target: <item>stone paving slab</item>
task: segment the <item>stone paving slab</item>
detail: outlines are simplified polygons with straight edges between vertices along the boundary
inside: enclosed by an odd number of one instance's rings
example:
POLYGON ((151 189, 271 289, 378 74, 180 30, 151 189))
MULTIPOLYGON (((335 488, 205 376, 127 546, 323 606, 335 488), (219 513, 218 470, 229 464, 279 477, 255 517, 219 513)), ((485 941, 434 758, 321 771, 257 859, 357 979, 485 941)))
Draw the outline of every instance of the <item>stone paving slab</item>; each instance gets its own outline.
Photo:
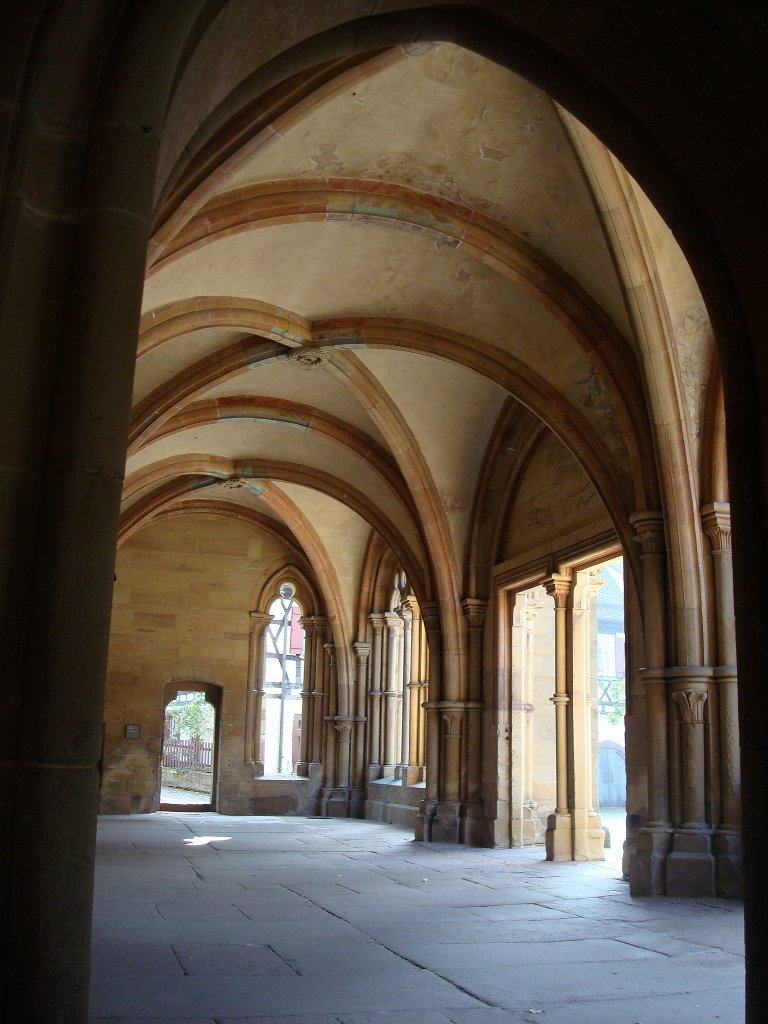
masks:
POLYGON ((633 900, 613 864, 547 864, 541 850, 475 850, 452 845, 415 844, 409 832, 377 823, 324 819, 232 818, 207 813, 100 818, 90 1024, 426 1024, 743 1024, 742 908, 728 900, 633 900))
POLYGON ((425 945, 413 947, 400 947, 400 953, 419 965, 442 975, 455 968, 461 969, 469 962, 476 961, 488 968, 498 968, 535 965, 589 964, 602 962, 615 963, 630 960, 662 958, 662 954, 615 940, 593 938, 567 942, 551 941, 509 943, 464 943, 425 945))
POLYGON ((385 1010, 430 1009, 436 1006, 474 1006, 477 1001, 454 986, 426 972, 415 970, 406 965, 395 979, 390 972, 380 975, 346 975, 339 985, 339 975, 295 977, 289 981, 282 977, 184 977, 177 979, 131 978, 128 985, 113 981, 93 986, 90 1011, 96 1018, 120 1014, 128 1004, 134 1017, 148 1021, 180 1011, 218 1018, 239 1015, 247 1008, 259 1007, 264 1014, 364 1012, 375 1006, 385 1010))
POLYGON ((730 965, 722 959, 724 955, 712 954, 709 959, 686 963, 684 969, 679 962, 670 958, 660 958, 612 963, 569 964, 527 965, 524 971, 508 972, 483 966, 441 968, 440 976, 460 986, 463 990, 504 1008, 546 1007, 562 1003, 574 1005, 591 997, 591 1001, 633 998, 642 998, 651 993, 656 996, 681 995, 681 991, 702 993, 723 988, 732 989, 742 981, 743 967, 735 957, 730 965))
POLYGON ((224 945, 213 943, 194 943, 179 941, 173 943, 172 950, 185 975, 190 976, 212 976, 216 977, 237 976, 262 977, 268 975, 280 975, 291 977, 298 972, 270 947, 266 945, 253 943, 245 945, 224 945))
POLYGON ((701 994, 671 995, 625 998, 621 1000, 562 1004, 558 1006, 548 1006, 543 1015, 523 1014, 519 1017, 511 1018, 529 1024, 608 1024, 740 1024, 744 1020, 743 989, 739 987, 706 992, 701 994))

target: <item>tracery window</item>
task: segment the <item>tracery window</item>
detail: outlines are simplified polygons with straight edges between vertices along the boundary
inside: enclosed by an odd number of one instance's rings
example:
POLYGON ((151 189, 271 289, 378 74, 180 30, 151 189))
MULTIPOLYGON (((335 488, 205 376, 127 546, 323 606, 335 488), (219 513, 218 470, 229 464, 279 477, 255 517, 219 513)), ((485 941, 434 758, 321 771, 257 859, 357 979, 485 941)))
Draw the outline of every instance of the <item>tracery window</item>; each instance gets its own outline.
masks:
POLYGON ((262 716, 262 728, 265 774, 293 775, 300 759, 302 718, 302 691, 305 637, 300 621, 301 609, 294 597, 296 588, 287 582, 280 586, 279 596, 270 604, 269 613, 272 618, 265 631, 265 653, 262 716))

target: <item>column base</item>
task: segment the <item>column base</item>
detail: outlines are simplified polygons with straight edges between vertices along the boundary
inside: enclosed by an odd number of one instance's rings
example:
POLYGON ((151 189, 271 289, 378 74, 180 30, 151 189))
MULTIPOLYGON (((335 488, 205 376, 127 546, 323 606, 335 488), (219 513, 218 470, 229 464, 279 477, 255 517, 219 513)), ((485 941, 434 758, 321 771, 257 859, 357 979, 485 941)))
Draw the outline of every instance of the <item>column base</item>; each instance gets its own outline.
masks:
POLYGON ((415 785, 422 781, 421 770, 419 766, 403 765, 399 765, 396 771, 396 778, 405 786, 415 785))
POLYGON ((301 761, 296 764, 295 770, 295 774, 301 777, 308 777, 309 773, 309 763, 306 761, 301 761))
POLYGON ((675 831, 672 844, 672 851, 666 859, 666 895, 674 897, 702 897, 716 895, 715 876, 715 859, 711 852, 712 836, 708 830, 687 830, 681 829, 675 831))
POLYGON ((532 801, 527 801, 522 804, 521 816, 509 819, 508 830, 510 845, 514 848, 545 844, 545 829, 541 818, 537 812, 537 804, 532 801))
POLYGON ((367 770, 367 774, 368 782, 372 782, 377 780, 382 777, 381 765, 377 763, 369 763, 367 770))
POLYGON ((546 846, 546 861, 572 861, 573 855, 572 820, 570 813, 560 813, 556 812, 548 816, 545 840, 546 846))
POLYGON ((728 830, 718 830, 714 833, 712 847, 716 863, 716 889, 718 897, 732 899, 741 899, 743 895, 743 878, 741 834, 737 832, 728 830))
POLYGON ((423 801, 419 808, 415 826, 416 840, 428 842, 438 842, 458 844, 464 841, 464 827, 465 821, 464 808, 460 802, 446 801, 423 801))
POLYGON ((635 851, 629 862, 628 869, 630 884, 630 892, 632 896, 661 896, 666 894, 666 862, 672 843, 672 828, 664 824, 649 826, 643 826, 635 833, 635 851))
POLYGON ((414 837, 416 841, 424 842, 428 842, 432 841, 432 824, 434 817, 437 804, 436 801, 425 800, 420 803, 414 827, 414 837))
POLYGON ((334 787, 323 790, 320 801, 321 814, 325 817, 338 817, 342 818, 359 817, 365 798, 363 791, 346 787, 334 787))
POLYGON ((463 828, 460 841, 467 845, 476 847, 491 848, 495 847, 495 819, 490 818, 486 815, 483 802, 478 802, 465 805, 462 810, 463 816, 463 828))

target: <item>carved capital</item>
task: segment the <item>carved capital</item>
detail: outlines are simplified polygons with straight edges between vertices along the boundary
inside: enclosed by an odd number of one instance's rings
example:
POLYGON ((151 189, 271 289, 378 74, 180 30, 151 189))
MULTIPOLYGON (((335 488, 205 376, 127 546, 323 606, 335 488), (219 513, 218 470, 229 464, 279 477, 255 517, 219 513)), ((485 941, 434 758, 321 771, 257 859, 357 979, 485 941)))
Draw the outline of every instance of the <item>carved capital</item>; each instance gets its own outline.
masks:
POLYGON ((250 629, 252 634, 264 634, 268 625, 272 622, 274 617, 268 614, 252 611, 250 614, 250 629))
POLYGON ((351 738, 351 734, 353 726, 353 722, 349 721, 334 722, 334 727, 339 737, 339 742, 344 743, 349 743, 351 738))
POLYGON ((403 621, 399 614, 391 613, 386 613, 385 618, 387 628, 390 637, 402 635, 404 626, 403 621))
MULTIPOLYGON (((312 616, 306 618, 307 623, 311 623, 311 630, 313 637, 322 641, 325 634, 328 622, 327 618, 323 616, 312 616)), ((306 634, 308 638, 310 634, 308 630, 306 634)), ((304 625, 304 619, 299 621, 304 625)), ((308 629, 305 625, 305 630, 308 629)))
POLYGON ((630 523, 635 527, 636 533, 635 540, 640 544, 643 557, 647 556, 663 554, 665 549, 664 526, 664 520, 661 512, 651 510, 636 513, 630 516, 630 523))
POLYGON ((413 610, 409 602, 405 601, 399 606, 399 614, 403 621, 406 631, 410 631, 412 627, 413 614, 413 610))
POLYGON ((731 543, 731 516, 729 503, 721 502, 714 502, 701 508, 701 514, 702 527, 710 541, 713 554, 725 551, 730 552, 732 548, 731 543))
POLYGON ((462 722, 463 716, 461 711, 457 710, 443 711, 441 716, 445 726, 445 737, 452 738, 460 737, 462 732, 462 722))
POLYGON ((375 636, 379 636, 382 634, 385 623, 385 615, 382 613, 371 613, 369 619, 375 636))
POLYGON ((326 653, 330 667, 333 668, 336 662, 336 649, 335 644, 329 642, 323 644, 324 649, 326 653))
POLYGON ((479 628, 483 626, 487 605, 487 601, 482 599, 474 598, 466 598, 462 603, 462 610, 467 619, 470 628, 479 628))
POLYGON ((680 717, 682 723, 688 725, 699 725, 704 723, 704 707, 707 697, 706 691, 701 689, 677 689, 672 692, 671 696, 678 709, 680 717))
POLYGON ((353 648, 360 664, 364 666, 367 662, 371 652, 371 644, 368 642, 364 642, 358 641, 353 644, 353 648))
POLYGON ((571 593, 572 580, 571 576, 566 574, 556 573, 542 583, 547 594, 553 597, 556 609, 562 609, 566 607, 569 594, 571 593))
POLYGON ((421 609, 423 622, 428 632, 439 631, 440 627, 440 614, 438 602, 430 602, 424 604, 421 609))

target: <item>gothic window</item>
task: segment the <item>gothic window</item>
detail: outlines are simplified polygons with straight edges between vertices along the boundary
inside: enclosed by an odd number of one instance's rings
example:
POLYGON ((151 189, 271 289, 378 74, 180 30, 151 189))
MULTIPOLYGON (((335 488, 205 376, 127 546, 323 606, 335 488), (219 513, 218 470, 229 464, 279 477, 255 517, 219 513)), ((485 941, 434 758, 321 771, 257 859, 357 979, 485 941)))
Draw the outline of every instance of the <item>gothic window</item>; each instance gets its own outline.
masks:
POLYGON ((300 622, 301 608, 294 598, 295 589, 291 583, 282 583, 278 596, 268 608, 273 621, 266 628, 263 700, 263 734, 264 768, 266 774, 293 775, 299 756, 301 726, 303 669, 304 661, 304 632, 300 622))

